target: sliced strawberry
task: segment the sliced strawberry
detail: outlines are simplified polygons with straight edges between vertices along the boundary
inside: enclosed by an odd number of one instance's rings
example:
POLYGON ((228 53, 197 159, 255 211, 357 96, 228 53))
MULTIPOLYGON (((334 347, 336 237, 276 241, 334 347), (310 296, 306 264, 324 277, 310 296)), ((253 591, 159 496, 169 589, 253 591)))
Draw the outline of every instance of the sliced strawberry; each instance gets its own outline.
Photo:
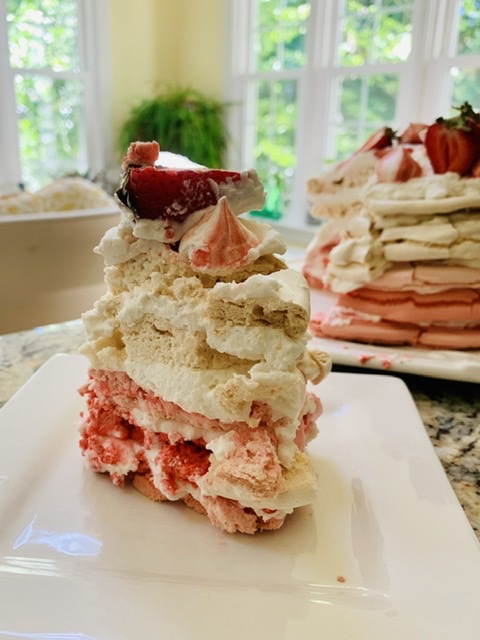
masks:
POLYGON ((422 123, 410 123, 408 127, 402 133, 399 137, 399 142, 403 144, 421 144, 423 141, 422 131, 424 135, 429 125, 422 123))
POLYGON ((461 175, 467 175, 474 163, 477 155, 475 141, 470 132, 445 126, 445 122, 438 121, 428 128, 425 140, 425 145, 427 153, 435 173, 440 174, 448 172, 455 172, 461 175))
POLYGON ((368 138, 361 147, 356 150, 353 154, 343 161, 338 164, 338 168, 346 169, 351 164, 352 164, 357 157, 364 152, 373 151, 376 157, 380 157, 385 151, 391 148, 393 140, 395 137, 395 133, 391 128, 384 126, 379 129, 368 138))
POLYGON ((411 179, 422 175, 422 168, 412 157, 413 149, 400 145, 392 149, 379 160, 376 167, 376 174, 379 182, 405 182, 411 179))
POLYGON ((480 178, 480 156, 479 159, 476 161, 471 170, 471 173, 472 177, 480 178))
POLYGON ((466 103, 467 107, 466 116, 466 120, 469 127, 471 127, 477 148, 477 160, 480 160, 480 114, 473 111, 473 110, 468 103, 466 103))
POLYGON ((371 150, 378 150, 392 145, 392 142, 395 136, 395 132, 389 127, 383 126, 371 135, 359 149, 354 153, 356 154, 371 150))
POLYGON ((184 169, 156 168, 147 166, 140 168, 132 168, 123 186, 117 194, 121 201, 132 209, 137 218, 156 219, 163 219, 172 218, 178 221, 183 221, 189 214, 217 203, 219 197, 214 185, 229 182, 236 182, 241 180, 241 173, 233 171, 200 169, 184 169))
POLYGON ((465 103, 459 110, 459 115, 448 119, 438 118, 435 123, 428 127, 425 138, 425 148, 435 173, 440 174, 447 172, 455 172, 463 176, 469 174, 480 155, 479 140, 477 125, 479 116, 474 112, 469 104, 465 103))

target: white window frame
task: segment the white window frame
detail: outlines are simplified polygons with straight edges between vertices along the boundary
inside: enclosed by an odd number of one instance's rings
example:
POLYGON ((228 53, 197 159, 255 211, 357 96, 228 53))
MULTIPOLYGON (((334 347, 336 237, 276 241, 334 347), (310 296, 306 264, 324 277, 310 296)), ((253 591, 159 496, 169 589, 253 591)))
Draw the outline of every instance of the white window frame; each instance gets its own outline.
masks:
POLYGON ((231 166, 246 168, 253 166, 253 100, 248 87, 255 80, 297 78, 299 102, 296 147, 297 161, 292 206, 278 225, 291 231, 311 230, 304 213, 308 210, 306 191, 306 181, 320 172, 330 154, 332 144, 325 126, 333 112, 334 90, 337 77, 350 71, 358 74, 387 73, 391 71, 399 74, 400 87, 394 124, 399 127, 406 126, 411 122, 432 122, 437 116, 450 113, 451 87, 450 69, 456 66, 460 68, 480 68, 480 55, 455 56, 458 7, 459 0, 416 0, 414 7, 412 49, 407 61, 396 64, 379 64, 348 68, 335 66, 335 56, 338 39, 336 27, 342 3, 337 0, 312 0, 307 39, 307 64, 304 68, 264 73, 253 71, 251 56, 253 50, 251 25, 253 0, 227 0, 226 31, 226 51, 225 100, 233 106, 229 110, 229 128, 232 138, 228 160, 231 166))
MULTIPOLYGON (((108 0, 77 0, 79 21, 80 74, 76 74, 68 72, 56 73, 48 69, 34 69, 30 72, 53 77, 70 77, 83 80, 84 85, 84 102, 85 136, 82 163, 82 169, 93 177, 112 166, 111 91, 111 64, 108 19, 108 0)), ((0 189, 3 185, 14 186, 22 183, 22 176, 19 149, 19 144, 14 85, 14 76, 19 73, 30 73, 29 69, 20 70, 11 68, 9 62, 6 14, 6 0, 0 0, 0 89, 2 97, 0 101, 0 137, 2 148, 0 156, 0 189)))

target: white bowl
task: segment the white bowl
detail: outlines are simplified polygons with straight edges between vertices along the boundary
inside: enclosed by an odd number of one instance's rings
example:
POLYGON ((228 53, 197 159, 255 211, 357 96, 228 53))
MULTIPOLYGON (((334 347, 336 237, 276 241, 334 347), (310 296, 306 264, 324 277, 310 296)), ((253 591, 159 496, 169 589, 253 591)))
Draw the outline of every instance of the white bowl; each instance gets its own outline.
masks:
POLYGON ((92 252, 106 230, 118 223, 120 213, 116 207, 61 212, 0 216, 0 334, 24 330, 37 326, 75 319, 92 306, 94 301, 104 292, 102 257, 92 252))

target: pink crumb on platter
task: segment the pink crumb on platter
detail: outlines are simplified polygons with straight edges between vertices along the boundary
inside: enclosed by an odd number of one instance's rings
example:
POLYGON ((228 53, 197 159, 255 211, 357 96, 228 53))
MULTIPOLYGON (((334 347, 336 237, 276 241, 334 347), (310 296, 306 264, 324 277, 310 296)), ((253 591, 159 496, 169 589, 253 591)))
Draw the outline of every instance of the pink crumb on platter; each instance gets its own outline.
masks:
POLYGON ((363 365, 367 363, 372 360, 378 359, 383 369, 387 370, 391 368, 393 360, 393 358, 389 356, 377 356, 374 354, 360 354, 358 357, 358 362, 363 365))
POLYGON ((372 354, 362 354, 358 356, 358 362, 363 365, 364 364, 365 364, 376 357, 372 354))
POLYGON ((388 370, 391 368, 392 364, 392 358, 390 357, 384 357, 380 359, 383 369, 388 370))

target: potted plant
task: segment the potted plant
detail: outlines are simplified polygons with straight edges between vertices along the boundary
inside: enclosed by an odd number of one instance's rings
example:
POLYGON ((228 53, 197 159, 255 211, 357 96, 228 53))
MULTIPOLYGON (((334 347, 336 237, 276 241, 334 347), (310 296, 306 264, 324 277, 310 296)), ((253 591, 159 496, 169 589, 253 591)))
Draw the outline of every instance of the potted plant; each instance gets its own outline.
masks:
POLYGON ((146 99, 134 107, 120 129, 119 144, 123 154, 132 141, 148 141, 155 140, 159 142, 162 150, 183 155, 195 162, 213 168, 222 168, 228 141, 228 134, 225 121, 226 104, 205 95, 201 92, 192 88, 173 88, 152 98, 146 99))

